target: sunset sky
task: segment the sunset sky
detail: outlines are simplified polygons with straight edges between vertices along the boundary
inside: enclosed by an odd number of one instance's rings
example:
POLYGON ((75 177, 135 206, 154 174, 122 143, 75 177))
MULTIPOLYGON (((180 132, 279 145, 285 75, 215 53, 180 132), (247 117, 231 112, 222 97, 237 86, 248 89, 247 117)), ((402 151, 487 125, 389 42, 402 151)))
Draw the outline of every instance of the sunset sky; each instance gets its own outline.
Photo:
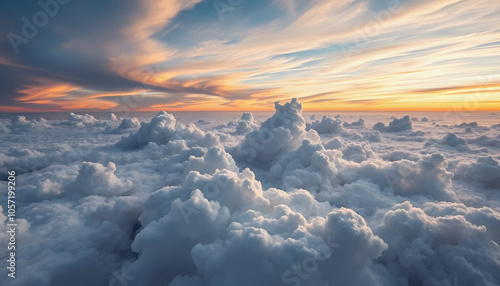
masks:
POLYGON ((42 0, 46 7, 35 2, 6 0, 0 3, 0 112, 162 110, 269 110, 273 102, 298 97, 306 110, 420 110, 489 111, 500 110, 500 2, 488 0, 311 0, 218 0, 214 1, 184 0, 157 1, 149 0, 117 0, 95 1, 69 0, 42 0))

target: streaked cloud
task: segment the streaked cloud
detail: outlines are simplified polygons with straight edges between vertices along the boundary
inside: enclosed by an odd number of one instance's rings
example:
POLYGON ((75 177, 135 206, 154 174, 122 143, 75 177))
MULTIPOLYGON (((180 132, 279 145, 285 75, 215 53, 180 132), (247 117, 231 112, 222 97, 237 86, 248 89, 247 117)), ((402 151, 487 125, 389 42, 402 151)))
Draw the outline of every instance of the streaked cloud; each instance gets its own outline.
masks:
MULTIPOLYGON (((2 92, 1 110, 30 109, 101 109, 126 108, 134 110, 224 110, 261 109, 272 102, 297 97, 302 98, 306 108, 333 110, 440 110, 465 102, 478 93, 484 94, 477 98, 476 110, 494 110, 500 107, 498 88, 484 88, 499 85, 500 72, 495 61, 500 51, 500 33, 495 24, 500 14, 500 5, 489 1, 454 0, 444 1, 378 1, 374 0, 350 1, 246 1, 226 12, 221 19, 210 1, 141 1, 69 3, 28 44, 20 46, 19 55, 12 52, 7 38, 0 39, 6 46, 0 50, 0 65, 10 75, 2 81, 6 87, 2 92)), ((20 15, 30 15, 29 7, 15 9, 8 19, 10 24, 1 30, 6 33, 21 29, 20 15)))

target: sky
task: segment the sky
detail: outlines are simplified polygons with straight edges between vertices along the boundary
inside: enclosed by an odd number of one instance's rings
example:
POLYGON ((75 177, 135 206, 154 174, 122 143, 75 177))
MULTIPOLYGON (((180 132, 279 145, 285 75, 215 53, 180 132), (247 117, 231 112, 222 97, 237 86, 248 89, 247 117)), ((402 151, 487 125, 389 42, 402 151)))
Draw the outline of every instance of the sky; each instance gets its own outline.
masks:
POLYGON ((290 0, 263 1, 259 0, 173 0, 165 1, 143 0, 107 0, 97 1, 63 0, 20 1, 7 0, 0 3, 0 112, 91 111, 198 111, 245 111, 272 110, 273 102, 299 98, 305 110, 404 111, 500 111, 500 30, 498 26, 500 2, 485 0, 389 0, 314 0, 310 1, 290 0))

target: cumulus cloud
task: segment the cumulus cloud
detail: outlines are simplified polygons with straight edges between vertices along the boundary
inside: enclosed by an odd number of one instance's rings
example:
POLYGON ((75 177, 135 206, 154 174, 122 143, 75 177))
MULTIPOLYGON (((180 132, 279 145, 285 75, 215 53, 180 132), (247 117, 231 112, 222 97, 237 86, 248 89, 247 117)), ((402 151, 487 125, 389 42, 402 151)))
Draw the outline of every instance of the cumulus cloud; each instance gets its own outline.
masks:
POLYGON ((176 122, 174 116, 164 111, 157 115, 148 123, 141 123, 140 129, 135 133, 123 138, 115 146, 125 149, 136 149, 144 147, 151 142, 157 144, 164 145, 171 141, 181 139, 185 140, 190 145, 202 146, 206 147, 219 145, 219 139, 213 134, 202 131, 193 124, 184 125, 176 122))
POLYGON ((68 121, 67 121, 63 123, 69 126, 76 127, 80 127, 92 125, 97 123, 98 121, 91 115, 87 114, 81 115, 73 113, 69 113, 68 118, 69 116, 68 121))
POLYGON ((0 133, 16 133, 35 132, 39 132, 45 128, 49 128, 50 124, 43 118, 37 119, 39 120, 33 119, 29 120, 24 116, 17 116, 9 121, 5 120, 0 122, 0 133))
POLYGON ((476 162, 470 163, 460 163, 458 167, 458 174, 466 179, 482 183, 489 187, 500 189, 500 161, 490 156, 486 157, 478 157, 476 162))
POLYGON ((381 122, 376 123, 373 127, 374 130, 377 130, 383 132, 398 132, 408 130, 412 130, 412 124, 409 116, 408 115, 400 119, 395 118, 390 122, 388 126, 381 122))
POLYGON ((465 140, 461 138, 460 138, 453 133, 449 133, 445 135, 444 138, 439 141, 440 144, 456 147, 454 146, 465 145, 467 144, 465 140))
POLYGON ((83 162, 80 168, 79 173, 72 185, 71 184, 72 191, 80 194, 84 196, 95 195, 100 195, 105 197, 123 194, 131 190, 132 182, 128 180, 119 180, 114 173, 117 168, 115 163, 109 162, 106 167, 98 163, 83 162))
POLYGON ((393 162, 394 161, 399 161, 405 159, 411 161, 417 161, 420 159, 420 155, 405 151, 395 151, 388 154, 382 156, 380 156, 386 160, 393 162))
MULTIPOLYGON (((309 138, 306 129, 306 122, 302 115, 302 104, 296 99, 282 105, 278 102, 275 103, 275 112, 273 116, 262 123, 259 129, 247 134, 244 139, 232 153, 236 158, 241 159, 266 167, 278 160, 284 152, 298 148, 304 139, 309 138)), ((309 137, 315 135, 310 133, 309 137)))
POLYGON ((413 279, 425 285, 441 285, 455 281, 468 285, 480 285, 497 284, 499 277, 495 269, 500 269, 497 263, 498 259, 497 255, 490 256, 489 252, 498 253, 498 244, 492 242, 491 236, 483 225, 477 225, 469 221, 462 215, 438 215, 434 216, 427 214, 424 210, 413 206, 409 201, 395 206, 383 216, 383 224, 374 231, 390 245, 379 260, 391 270, 392 274, 401 280, 413 279))
POLYGON ((448 161, 440 154, 435 154, 422 157, 419 161, 415 162, 404 160, 393 162, 389 164, 377 164, 378 161, 371 160, 360 164, 352 164, 339 170, 339 176, 341 180, 346 183, 351 183, 364 178, 372 180, 383 188, 389 188, 396 194, 404 197, 409 196, 424 196, 433 199, 452 201, 456 200, 456 195, 451 189, 451 185, 454 174, 447 170, 448 161))
POLYGON ((359 119, 358 120, 351 123, 345 122, 343 124, 344 127, 364 127, 365 123, 365 121, 361 118, 359 119))
POLYGON ((317 120, 311 123, 307 123, 307 129, 312 129, 316 130, 319 134, 334 133, 339 133, 343 131, 343 127, 344 123, 342 119, 340 118, 334 118, 327 116, 323 116, 322 120, 320 121, 317 120))
POLYGON ((331 189, 333 183, 337 180, 336 176, 338 172, 335 163, 335 157, 340 155, 340 153, 332 150, 327 150, 320 144, 313 144, 308 140, 304 140, 302 144, 297 150, 289 152, 283 155, 277 163, 271 167, 267 177, 271 181, 276 185, 285 189, 293 188, 298 189, 303 188, 311 192, 318 192, 323 189, 331 189))
POLYGON ((125 118, 123 119, 118 127, 118 129, 135 129, 140 127, 140 121, 135 117, 131 117, 133 118, 125 118))
MULTIPOLYGON (((499 208, 500 165, 496 134, 482 129, 475 133, 448 133, 451 127, 437 126, 425 133, 420 130, 396 133, 412 129, 410 116, 394 120, 387 126, 379 122, 383 117, 346 124, 338 117, 325 117, 308 125, 302 114, 302 105, 295 99, 284 104, 276 103, 274 114, 259 126, 251 114, 245 112, 241 118, 223 117, 214 122, 202 116, 198 125, 179 123, 173 115, 162 112, 150 119, 111 117, 102 121, 86 115, 70 115, 70 119, 45 122, 16 118, 17 132, 11 132, 11 120, 4 120, 6 144, 0 146, 0 171, 16 169, 18 185, 18 279, 0 277, 1 285, 118 285, 117 277, 127 277, 127 285, 377 285, 454 285, 496 285, 500 283, 500 215, 499 208), (479 157, 472 149, 458 149, 469 144, 484 146, 479 157), (11 146, 17 142, 24 142, 24 146, 11 146)), ((0 241, 6 241, 6 209, 0 207, 0 241)))
POLYGON ((343 158, 347 160, 352 161, 359 163, 366 160, 367 159, 375 156, 374 152, 373 152, 368 144, 364 143, 350 143, 343 148, 342 147, 343 158))
POLYGON ((480 136, 476 138, 467 139, 467 142, 473 144, 481 146, 500 147, 500 134, 496 136, 496 137, 485 135, 480 136))
POLYGON ((479 127, 479 124, 477 122, 473 122, 467 123, 463 122, 465 123, 462 123, 458 125, 454 125, 454 127, 459 128, 464 128, 468 127, 471 128, 475 128, 479 127))
POLYGON ((365 131, 363 134, 363 138, 369 141, 374 142, 381 142, 382 140, 382 136, 380 132, 381 131, 374 130, 376 131, 365 131))
POLYGON ((469 150, 468 144, 467 144, 466 140, 457 136, 456 134, 452 133, 447 133, 442 139, 438 140, 434 139, 430 139, 425 145, 427 146, 431 145, 435 143, 446 146, 452 147, 458 150, 460 150, 464 151, 469 150))
POLYGON ((324 148, 329 149, 339 149, 345 146, 345 143, 342 138, 338 137, 336 137, 323 144, 324 148))
POLYGON ((241 115, 241 120, 237 123, 236 130, 236 134, 245 134, 250 132, 258 128, 258 126, 255 122, 253 115, 250 113, 243 113, 242 117, 241 115))

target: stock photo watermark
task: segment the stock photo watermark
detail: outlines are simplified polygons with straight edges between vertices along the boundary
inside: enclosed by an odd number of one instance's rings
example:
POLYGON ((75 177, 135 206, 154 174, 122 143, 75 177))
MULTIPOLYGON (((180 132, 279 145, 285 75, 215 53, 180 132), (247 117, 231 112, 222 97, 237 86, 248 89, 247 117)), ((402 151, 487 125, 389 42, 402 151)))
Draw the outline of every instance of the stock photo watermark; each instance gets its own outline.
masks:
POLYGON ((449 280, 444 280, 442 281, 444 285, 445 286, 465 286, 458 283, 458 279, 456 276, 453 281, 453 285, 449 280))
POLYGON ((154 91, 158 88, 159 83, 156 79, 155 75, 156 75, 161 71, 159 64, 152 66, 147 66, 143 69, 142 76, 141 85, 136 87, 132 88, 130 96, 120 96, 117 102, 118 105, 112 108, 111 111, 120 117, 128 117, 131 111, 139 106, 139 104, 145 100, 146 93, 154 91))
POLYGON ((270 127, 266 127, 262 126, 258 131, 250 133, 246 136, 242 144, 238 145, 237 150, 240 156, 243 156, 246 160, 248 162, 255 160, 257 156, 259 151, 265 150, 267 146, 273 142, 276 134, 282 131, 278 128, 283 126, 283 122, 286 116, 278 112, 274 116, 270 118, 270 127))
POLYGON ((7 266, 8 272, 7 276, 14 279, 16 278, 16 234, 17 230, 16 215, 16 172, 12 170, 13 171, 8 171, 7 186, 7 229, 8 243, 7 247, 8 253, 7 266))
POLYGON ((319 263, 327 260, 331 257, 335 250, 340 247, 340 244, 333 242, 332 235, 328 235, 325 242, 326 248, 324 252, 319 251, 319 255, 313 256, 309 256, 303 259, 301 263, 292 265, 290 269, 286 270, 282 275, 282 282, 285 284, 292 284, 295 286, 300 286, 302 281, 304 281, 308 279, 312 273, 318 271, 319 267, 319 263))
POLYGON ((495 87, 492 87, 492 84, 498 83, 500 80, 499 75, 489 75, 478 77, 478 82, 481 84, 475 89, 474 93, 471 93, 464 96, 462 101, 454 104, 452 108, 446 111, 443 115, 443 119, 446 121, 451 120, 454 124, 458 125, 462 123, 466 120, 471 117, 472 113, 478 110, 480 106, 480 102, 489 100, 495 91, 495 87))
POLYGON ((396 170, 387 170, 383 172, 384 177, 388 185, 393 191, 397 189, 398 187, 405 179, 410 178, 414 174, 418 172, 418 166, 417 166, 410 162, 406 163, 398 164, 396 170))
POLYGON ((243 3, 243 0, 214 0, 212 3, 218 16, 221 21, 224 21, 225 17, 227 14, 232 12, 243 3))
MULTIPOLYGON (((203 189, 203 193, 205 197, 210 200, 214 200, 218 197, 222 190, 228 188, 230 181, 230 179, 223 175, 219 175, 215 177, 215 181, 211 181, 206 184, 203 189)), ((195 207, 183 204, 180 204, 178 207, 180 213, 184 220, 185 224, 191 224, 191 217, 194 215, 198 215, 202 212, 195 207)))
POLYGON ((37 2, 41 10, 37 11, 29 18, 25 16, 21 18, 22 25, 19 33, 9 32, 7 36, 15 53, 19 53, 19 48, 21 44, 28 44, 30 40, 36 36, 41 28, 45 27, 49 22, 50 18, 54 18, 61 10, 61 5, 66 5, 72 0, 41 0, 37 2))
POLYGON ((367 47, 371 39, 377 35, 381 33, 382 29, 388 26, 390 22, 394 17, 402 12, 403 8, 400 0, 390 0, 387 4, 387 8, 372 14, 373 20, 365 24, 363 28, 357 30, 356 35, 352 40, 353 44, 347 44, 341 45, 341 49, 345 59, 349 61, 351 58, 351 56, 361 53, 362 49, 367 47))
POLYGON ((136 277, 132 275, 128 275, 124 269, 123 268, 120 274, 118 271, 113 271, 112 276, 108 284, 108 286, 128 286, 129 281, 133 281, 135 278, 136 277))

